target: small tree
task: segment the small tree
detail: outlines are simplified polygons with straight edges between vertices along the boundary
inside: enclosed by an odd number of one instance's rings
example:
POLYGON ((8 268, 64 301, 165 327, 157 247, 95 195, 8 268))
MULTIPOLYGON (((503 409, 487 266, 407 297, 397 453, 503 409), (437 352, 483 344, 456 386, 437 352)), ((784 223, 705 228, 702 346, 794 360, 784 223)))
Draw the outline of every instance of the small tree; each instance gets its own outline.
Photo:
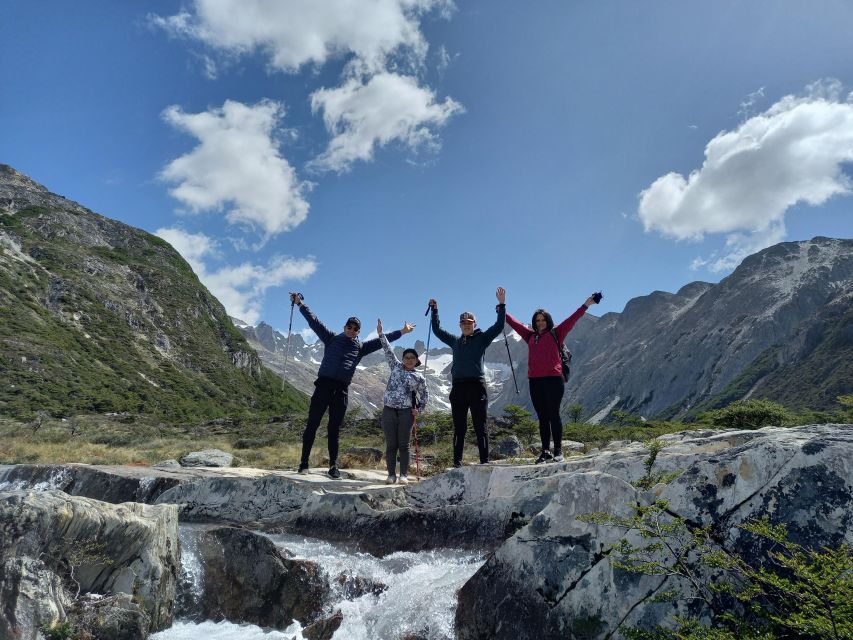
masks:
POLYGON ((538 429, 538 423, 532 419, 532 414, 521 406, 513 404, 509 404, 504 407, 504 416, 507 420, 511 429, 518 435, 523 442, 528 443, 535 439, 538 429))
POLYGON ((575 402, 568 407, 570 422, 575 423, 579 423, 583 410, 583 405, 579 403, 575 402))
POLYGON ((724 408, 709 412, 708 416, 714 425, 727 428, 744 429, 756 429, 766 426, 774 425, 779 426, 788 423, 792 420, 792 416, 784 406, 768 400, 751 399, 737 401, 724 408))

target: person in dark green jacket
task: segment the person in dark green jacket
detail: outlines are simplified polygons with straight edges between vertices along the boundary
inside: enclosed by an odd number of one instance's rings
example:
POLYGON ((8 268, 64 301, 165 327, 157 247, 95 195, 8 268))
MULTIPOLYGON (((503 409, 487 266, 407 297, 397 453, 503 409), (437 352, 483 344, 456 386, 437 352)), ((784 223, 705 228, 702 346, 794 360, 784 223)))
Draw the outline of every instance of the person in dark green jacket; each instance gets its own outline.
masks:
POLYGON ((484 332, 477 328, 474 314, 466 311, 461 314, 459 320, 461 335, 457 337, 441 328, 438 315, 438 305, 436 299, 430 299, 429 306, 432 310, 432 329, 437 338, 450 347, 453 353, 452 372, 452 385, 450 395, 451 410, 454 428, 453 451, 453 467, 461 467, 465 436, 467 431, 467 416, 470 408, 481 464, 488 462, 489 449, 486 422, 488 399, 484 371, 484 352, 492 341, 502 332, 505 322, 505 289, 498 287, 496 293, 498 301, 496 322, 484 332))

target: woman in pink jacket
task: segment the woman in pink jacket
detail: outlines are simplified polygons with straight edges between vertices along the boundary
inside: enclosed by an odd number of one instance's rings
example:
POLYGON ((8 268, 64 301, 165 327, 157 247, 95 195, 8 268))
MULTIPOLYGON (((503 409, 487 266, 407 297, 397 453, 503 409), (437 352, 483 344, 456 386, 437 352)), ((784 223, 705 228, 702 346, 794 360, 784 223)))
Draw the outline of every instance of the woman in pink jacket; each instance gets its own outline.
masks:
POLYGON ((578 320, 596 300, 594 296, 590 296, 572 315, 555 327, 554 322, 550 314, 543 309, 537 309, 533 315, 531 328, 523 324, 509 313, 506 314, 506 321, 529 346, 528 364, 528 375, 531 400, 538 417, 542 449, 540 456, 536 459, 537 464, 552 460, 556 462, 563 461, 562 448, 562 423, 560 415, 560 406, 565 389, 559 346, 563 342, 578 320), (550 446, 552 437, 554 445, 553 454, 550 446), (552 331, 556 331, 556 339, 552 331))

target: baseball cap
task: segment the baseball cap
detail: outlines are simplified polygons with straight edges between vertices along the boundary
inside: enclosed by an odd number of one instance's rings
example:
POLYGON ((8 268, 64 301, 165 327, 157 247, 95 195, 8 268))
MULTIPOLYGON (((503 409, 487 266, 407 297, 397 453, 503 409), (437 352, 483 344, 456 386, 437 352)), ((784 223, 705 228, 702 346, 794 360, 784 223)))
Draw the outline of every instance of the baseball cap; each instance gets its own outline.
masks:
POLYGON ((476 322, 476 319, 473 313, 467 311, 460 314, 459 322, 476 322))

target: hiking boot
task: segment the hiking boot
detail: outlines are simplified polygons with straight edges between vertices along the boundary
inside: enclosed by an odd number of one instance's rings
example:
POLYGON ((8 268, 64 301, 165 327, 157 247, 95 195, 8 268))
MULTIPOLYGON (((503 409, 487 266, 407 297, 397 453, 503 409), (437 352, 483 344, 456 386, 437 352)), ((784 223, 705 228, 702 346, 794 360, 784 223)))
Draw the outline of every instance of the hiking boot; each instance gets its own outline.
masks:
POLYGON ((335 479, 339 479, 341 478, 341 474, 337 467, 338 466, 331 466, 329 469, 328 474, 330 478, 335 479))
POLYGON ((452 466, 454 467, 452 468, 461 468, 463 465, 461 461, 454 461, 452 466))
POLYGON ((536 459, 535 464, 541 464, 552 460, 553 456, 550 451, 546 449, 541 452, 540 456, 536 459))
POLYGON ((309 467, 308 463, 302 462, 300 462, 298 469, 298 473, 301 474, 307 474, 308 472, 309 467))
POLYGON ((398 481, 395 475, 390 475, 385 479, 385 484, 394 484, 398 481))
POLYGON ((401 475, 399 478, 398 483, 400 484, 407 485, 409 482, 408 477, 405 475, 401 475))
POLYGON ((560 450, 556 450, 553 458, 553 462, 557 463, 562 462, 564 461, 564 457, 561 451, 560 450))

